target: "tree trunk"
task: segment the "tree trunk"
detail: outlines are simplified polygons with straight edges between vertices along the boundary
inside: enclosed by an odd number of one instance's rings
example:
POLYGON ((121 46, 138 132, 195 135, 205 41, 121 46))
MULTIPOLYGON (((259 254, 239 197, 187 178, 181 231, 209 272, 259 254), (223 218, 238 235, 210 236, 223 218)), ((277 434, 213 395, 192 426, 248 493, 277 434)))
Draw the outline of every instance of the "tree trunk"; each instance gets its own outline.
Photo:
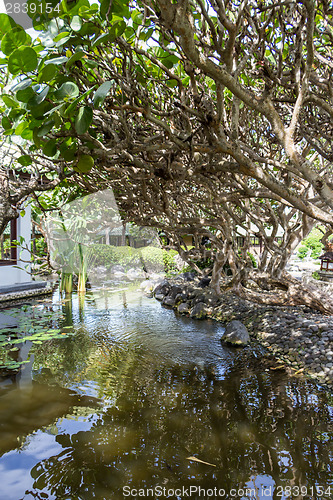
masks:
POLYGON ((8 223, 12 220, 17 218, 18 214, 16 209, 12 207, 8 183, 8 177, 6 173, 0 168, 0 234, 3 233, 8 223))
POLYGON ((211 282, 210 283, 210 288, 212 288, 218 295, 221 294, 220 282, 221 276, 222 271, 227 259, 227 256, 222 252, 217 252, 215 257, 215 261, 213 266, 211 282))
POLYGON ((121 246, 125 246, 126 244, 126 223, 123 223, 122 226, 121 244, 121 246))

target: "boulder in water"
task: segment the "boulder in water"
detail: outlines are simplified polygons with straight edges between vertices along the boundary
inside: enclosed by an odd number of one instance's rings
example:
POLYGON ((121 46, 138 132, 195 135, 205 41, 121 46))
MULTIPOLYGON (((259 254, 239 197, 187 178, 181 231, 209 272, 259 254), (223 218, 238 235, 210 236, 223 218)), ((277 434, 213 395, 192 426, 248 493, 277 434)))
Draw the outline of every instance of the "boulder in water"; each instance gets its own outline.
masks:
POLYGON ((207 305, 203 302, 199 302, 191 309, 190 313, 190 317, 192 318, 199 319, 203 319, 207 317, 207 305))
POLYGON ((221 340, 222 341, 235 346, 244 346, 250 344, 250 337, 247 329, 243 323, 237 320, 232 320, 226 327, 224 334, 221 340))
POLYGON ((175 298, 169 295, 167 296, 165 296, 162 301, 163 305, 169 306, 173 307, 174 306, 176 301, 175 302, 175 298))
POLYGON ((190 309, 190 305, 186 302, 184 302, 179 304, 177 309, 180 314, 186 314, 188 313, 190 309))
POLYGON ((155 297, 158 295, 162 295, 164 296, 168 294, 170 290, 171 286, 170 284, 167 280, 163 280, 161 283, 157 284, 155 288, 154 289, 154 293, 155 297))

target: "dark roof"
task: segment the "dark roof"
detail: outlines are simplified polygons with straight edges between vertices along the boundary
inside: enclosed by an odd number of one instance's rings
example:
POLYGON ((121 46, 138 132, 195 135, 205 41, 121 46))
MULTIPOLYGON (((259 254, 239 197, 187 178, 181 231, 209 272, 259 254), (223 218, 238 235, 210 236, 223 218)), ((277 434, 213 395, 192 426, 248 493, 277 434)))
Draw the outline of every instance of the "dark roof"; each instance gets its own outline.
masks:
POLYGON ((333 261, 333 251, 329 251, 323 254, 323 255, 319 257, 319 259, 323 259, 333 261))

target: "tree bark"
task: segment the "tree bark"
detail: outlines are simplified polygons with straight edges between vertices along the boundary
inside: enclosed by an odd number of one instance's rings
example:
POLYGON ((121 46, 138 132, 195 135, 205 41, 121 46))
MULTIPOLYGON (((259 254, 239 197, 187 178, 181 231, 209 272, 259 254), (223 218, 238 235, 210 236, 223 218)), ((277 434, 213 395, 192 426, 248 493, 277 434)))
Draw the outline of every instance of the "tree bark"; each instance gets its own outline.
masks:
POLYGON ((306 286, 285 272, 280 278, 272 278, 269 274, 255 273, 250 273, 248 278, 257 284, 257 289, 247 287, 247 282, 243 279, 234 281, 232 285, 232 291, 239 296, 245 299, 262 304, 282 306, 295 306, 304 305, 328 315, 333 315, 333 300, 324 293, 317 289, 308 285, 306 286))

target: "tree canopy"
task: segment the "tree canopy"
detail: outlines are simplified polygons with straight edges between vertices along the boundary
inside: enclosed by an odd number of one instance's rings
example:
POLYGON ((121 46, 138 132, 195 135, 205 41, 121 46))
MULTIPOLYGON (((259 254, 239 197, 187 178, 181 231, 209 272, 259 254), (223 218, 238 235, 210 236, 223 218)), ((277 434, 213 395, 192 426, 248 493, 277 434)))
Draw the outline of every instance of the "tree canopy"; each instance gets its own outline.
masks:
POLYGON ((282 269, 298 234, 300 239, 317 219, 332 228, 333 187, 332 168, 332 57, 333 35, 332 9, 329 2, 316 0, 278 2, 201 0, 127 2, 119 0, 91 4, 86 0, 79 1, 54 3, 54 11, 46 12, 42 2, 37 13, 30 12, 38 36, 33 39, 8 16, 1 14, 2 127, 4 135, 16 141, 21 152, 11 169, 1 167, 0 219, 3 225, 13 216, 21 199, 36 191, 44 178, 44 190, 54 186, 88 193, 112 185, 122 214, 125 218, 150 226, 161 227, 177 239, 191 228, 198 234, 209 234, 225 257, 231 260, 230 248, 238 227, 244 225, 249 235, 257 231, 264 236, 267 253, 280 263, 265 269, 282 269), (276 245, 272 235, 276 226, 283 226, 285 249, 276 245), (20 181, 23 170, 30 178, 23 191, 20 181))

